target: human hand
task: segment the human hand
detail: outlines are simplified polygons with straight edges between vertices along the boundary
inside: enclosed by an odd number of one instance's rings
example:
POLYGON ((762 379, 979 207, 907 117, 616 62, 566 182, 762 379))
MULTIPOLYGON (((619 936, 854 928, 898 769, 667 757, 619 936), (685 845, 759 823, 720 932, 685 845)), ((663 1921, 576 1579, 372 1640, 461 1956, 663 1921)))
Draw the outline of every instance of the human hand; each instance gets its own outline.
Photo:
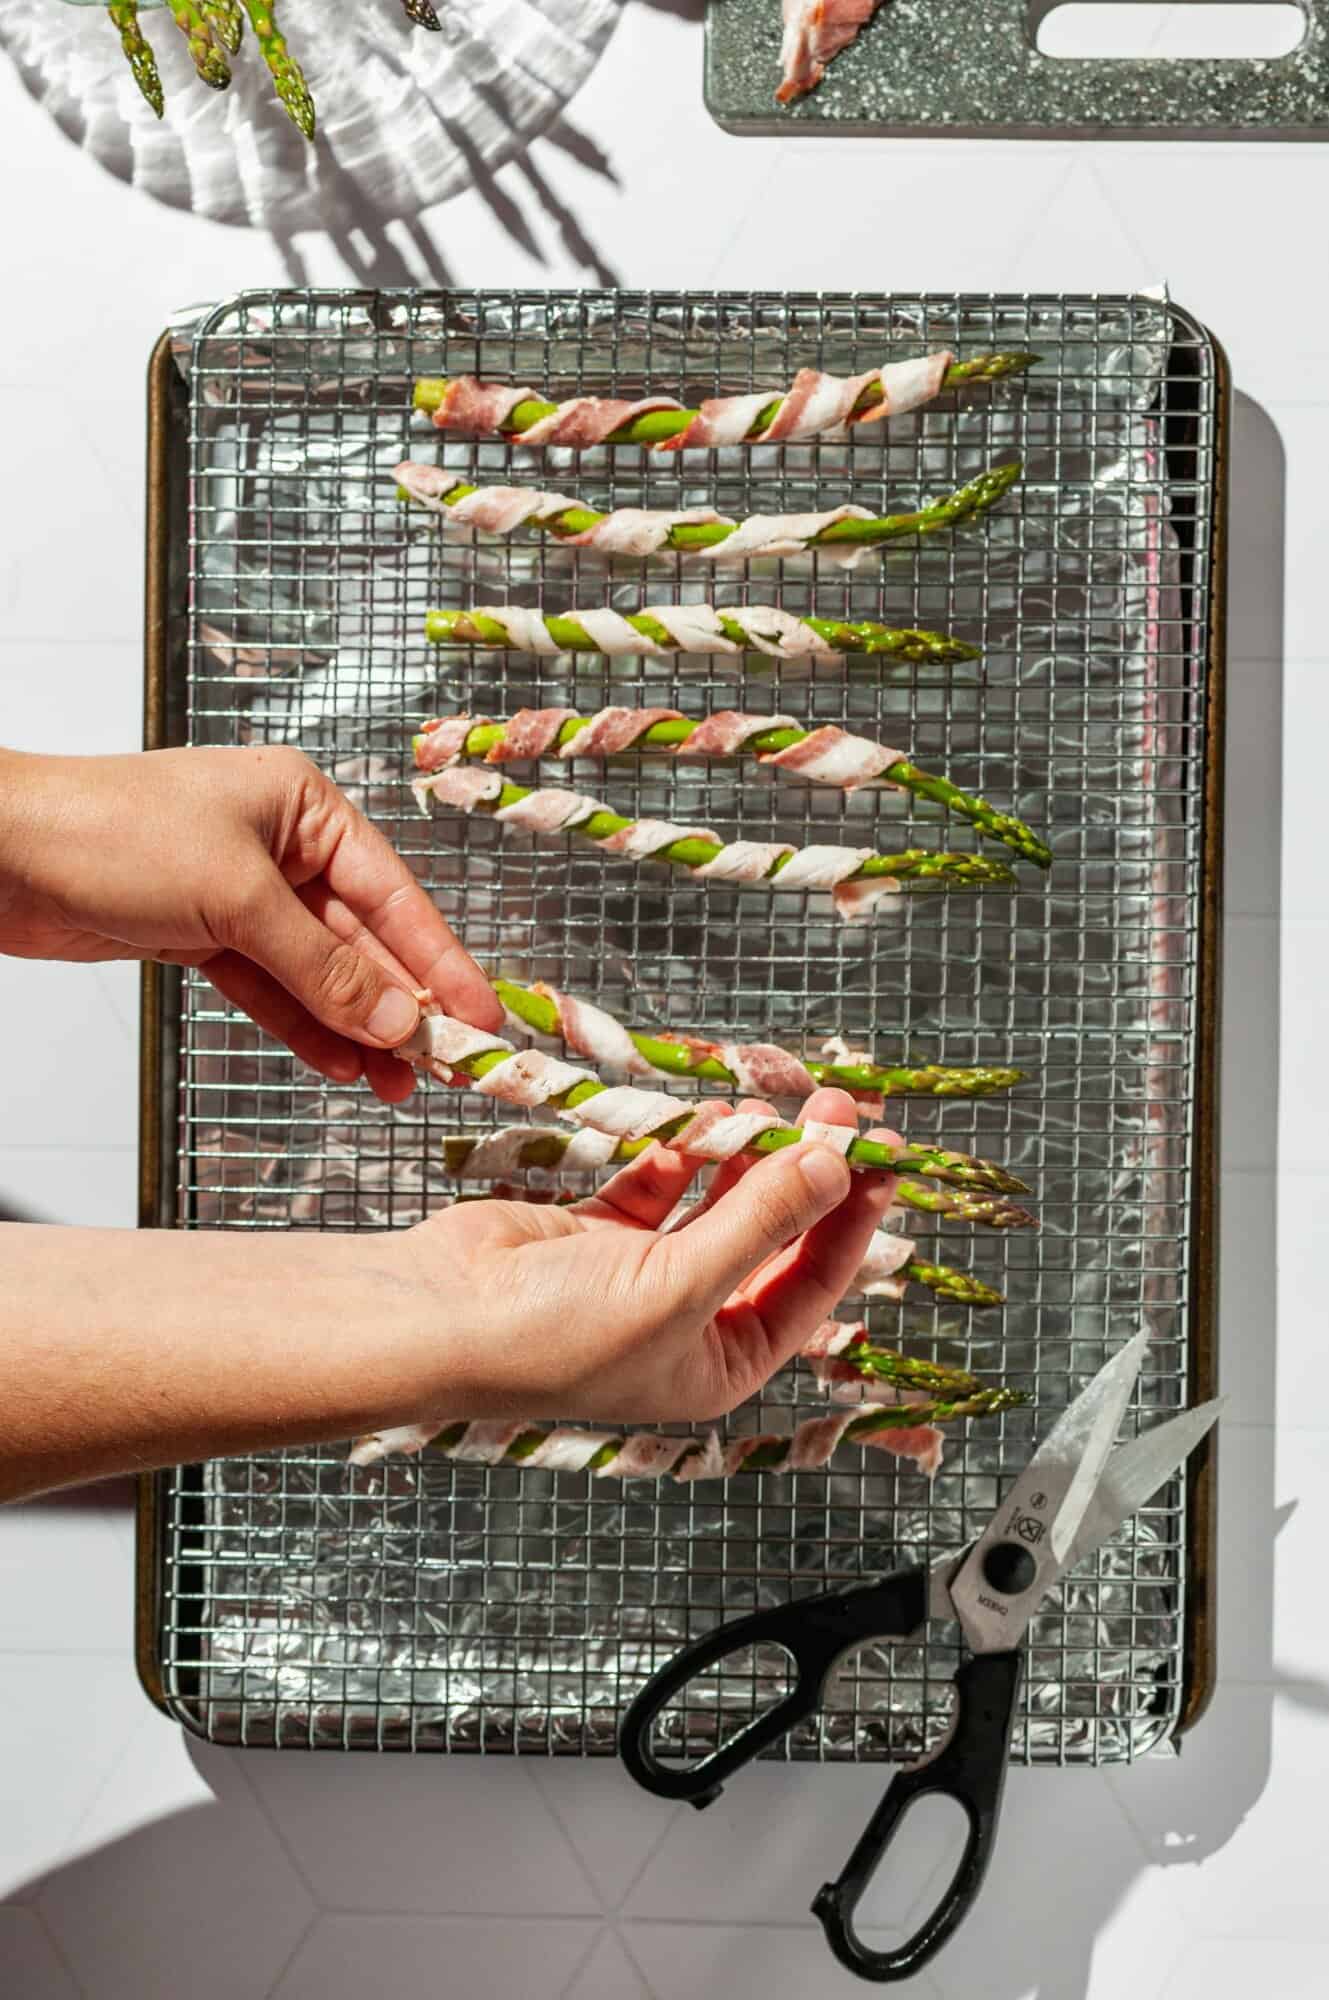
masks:
MULTIPOLYGON (((424 1288, 438 1298, 438 1313, 424 1319, 425 1371, 437 1377, 399 1421, 412 1423, 475 1416, 581 1417, 612 1421, 706 1419, 724 1414, 756 1392, 835 1309, 894 1195, 894 1176, 854 1174, 829 1146, 809 1141, 762 1158, 749 1156, 718 1168, 704 1202, 683 1227, 659 1233, 701 1163, 657 1144, 611 1179, 596 1196, 565 1208, 491 1199, 449 1207, 406 1233, 401 1241, 424 1288)), ((827 1089, 808 1098, 803 1117, 858 1128, 856 1108, 847 1092, 827 1089)), ((769 1110, 754 1099, 740 1109, 769 1110)))
POLYGON ((401 858, 326 776, 294 749, 201 748, 82 758, 0 755, 0 951, 22 956, 93 962, 134 958, 201 968, 218 990, 314 1069, 342 1084, 363 1076, 384 1101, 401 1101, 414 1087, 411 1068, 388 1052, 410 1036, 420 1015, 411 987, 429 987, 449 1012, 486 1031, 500 1026, 503 1012, 488 983, 401 858))

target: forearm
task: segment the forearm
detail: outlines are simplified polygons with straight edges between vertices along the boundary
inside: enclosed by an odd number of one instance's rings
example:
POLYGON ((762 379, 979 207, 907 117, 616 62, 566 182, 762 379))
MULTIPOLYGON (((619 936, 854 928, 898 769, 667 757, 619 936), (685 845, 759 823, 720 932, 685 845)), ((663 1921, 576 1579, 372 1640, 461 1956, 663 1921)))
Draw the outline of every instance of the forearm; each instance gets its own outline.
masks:
MULTIPOLYGON (((447 1331, 393 1235, 361 1236, 120 1231, 5 1225, 0 1232, 0 1499, 12 1499, 58 1485, 217 1455, 349 1437, 418 1415, 424 1387, 447 1378, 447 1331)), ((472 1408, 475 1396, 458 1380, 459 1401, 472 1408)))

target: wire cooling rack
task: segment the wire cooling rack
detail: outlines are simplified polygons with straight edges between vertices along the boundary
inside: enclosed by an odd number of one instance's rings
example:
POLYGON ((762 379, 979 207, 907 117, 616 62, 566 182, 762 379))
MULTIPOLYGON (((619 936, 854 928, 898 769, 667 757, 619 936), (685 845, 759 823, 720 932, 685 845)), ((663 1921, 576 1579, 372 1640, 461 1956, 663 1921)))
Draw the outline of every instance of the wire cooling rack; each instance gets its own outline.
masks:
MULTIPOLYGON (((1018 1064, 1031 1079, 1013 1094, 976 1103, 912 1101, 894 1113, 910 1134, 1007 1161, 1037 1189, 1039 1232, 917 1231, 927 1254, 969 1266, 1009 1296, 1002 1313, 874 1306, 875 1334, 1029 1389, 1029 1407, 954 1434, 934 1485, 892 1460, 845 1447, 829 1471, 662 1487, 428 1460, 355 1473, 333 1447, 219 1462, 150 1481, 145 1497, 139 1655, 149 1690, 189 1727, 227 1744, 609 1753, 619 1713, 653 1665, 713 1620, 964 1542, 1057 1412, 1114 1346, 1146 1324, 1153 1338, 1135 1416, 1159 1415, 1208 1390, 1219 634, 1214 630, 1226 371, 1212 339, 1160 298, 250 292, 210 311, 157 352, 151 444, 149 741, 299 744, 384 826, 481 960, 519 979, 547 978, 639 1023, 774 1038, 810 1054, 835 1030, 888 1060, 1018 1064), (1022 867, 1015 891, 908 893, 871 926, 840 926, 823 898, 705 885, 658 866, 631 869, 584 845, 536 849, 484 819, 419 818, 409 796, 410 732, 431 714, 608 699, 770 709, 851 722, 1047 829, 1056 859, 1049 877, 1022 867), (837 442, 722 453, 531 453, 497 441, 447 441, 410 416, 412 377, 467 371, 550 389, 701 395, 782 383, 808 361, 846 372, 938 346, 1036 351, 1037 370, 837 442), (843 571, 800 562, 698 578, 680 559, 614 566, 547 540, 475 544, 398 505, 390 469, 403 456, 440 460, 466 479, 563 486, 597 506, 712 502, 732 515, 856 502, 899 510, 1020 455, 1025 481, 991 518, 843 571), (467 602, 632 606, 678 594, 951 629, 984 649, 977 668, 943 671, 858 661, 809 678, 758 660, 545 660, 425 646, 425 608, 467 602)), ((427 1088, 398 1110, 312 1077, 191 974, 148 975, 144 1139, 145 1216, 182 1227, 378 1229, 406 1226, 455 1190, 439 1164, 442 1133, 495 1121, 488 1101, 427 1088)), ((1205 1477, 1174 1481, 1035 1624, 1017 1758, 1073 1762, 1126 1759, 1166 1738, 1203 1703, 1208 1602, 1205 1477)), ((594 789, 616 806, 760 838, 972 846, 971 829, 888 793, 843 798, 730 767, 651 767, 596 771, 594 789)), ((948 1643, 860 1652, 843 1667, 826 1711, 777 1754, 838 1760, 915 1754, 943 1725, 956 1653, 948 1643)), ((701 1746, 776 1693, 775 1668, 739 1662, 679 1724, 680 1742, 701 1746)), ((818 1406, 816 1386, 795 1369, 730 1424, 780 1430, 818 1406)))

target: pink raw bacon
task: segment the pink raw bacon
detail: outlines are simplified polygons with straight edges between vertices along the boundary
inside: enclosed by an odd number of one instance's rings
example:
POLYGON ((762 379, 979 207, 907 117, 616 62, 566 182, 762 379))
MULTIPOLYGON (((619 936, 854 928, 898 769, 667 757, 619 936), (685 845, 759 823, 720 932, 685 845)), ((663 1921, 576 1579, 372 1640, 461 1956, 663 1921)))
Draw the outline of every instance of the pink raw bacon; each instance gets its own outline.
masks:
POLYGON ((783 0, 784 31, 781 49, 783 76, 776 93, 777 102, 788 103, 817 88, 829 63, 855 40, 863 26, 875 13, 882 0, 783 0))

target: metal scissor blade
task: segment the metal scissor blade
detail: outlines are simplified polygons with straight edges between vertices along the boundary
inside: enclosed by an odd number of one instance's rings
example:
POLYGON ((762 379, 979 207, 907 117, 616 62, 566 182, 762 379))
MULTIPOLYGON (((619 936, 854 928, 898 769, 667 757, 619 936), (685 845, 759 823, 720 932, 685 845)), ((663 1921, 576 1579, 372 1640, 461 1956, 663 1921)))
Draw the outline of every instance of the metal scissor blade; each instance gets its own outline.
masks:
POLYGON ((1143 1331, 1122 1347, 1104 1366, 1061 1415, 1035 1453, 1012 1493, 1010 1504, 1021 1503, 1024 1494, 1048 1489, 1056 1481, 1062 1488, 1060 1501, 1048 1515, 1048 1538, 1057 1566, 1064 1567, 1067 1552, 1074 1542, 1118 1434, 1147 1350, 1148 1335, 1143 1331))
POLYGON ((1182 1465, 1215 1423, 1224 1401, 1220 1398, 1179 1414, 1116 1449, 1110 1457, 1062 1567, 1066 1571, 1074 1567, 1112 1537, 1127 1519, 1136 1513, 1182 1465))
POLYGON ((951 1597, 968 1639, 977 1652, 1017 1645, 1042 1596, 1056 1583, 1083 1524, 1137 1380, 1149 1340, 1144 1331, 1117 1351, 1061 1415, 956 1573, 951 1597))

